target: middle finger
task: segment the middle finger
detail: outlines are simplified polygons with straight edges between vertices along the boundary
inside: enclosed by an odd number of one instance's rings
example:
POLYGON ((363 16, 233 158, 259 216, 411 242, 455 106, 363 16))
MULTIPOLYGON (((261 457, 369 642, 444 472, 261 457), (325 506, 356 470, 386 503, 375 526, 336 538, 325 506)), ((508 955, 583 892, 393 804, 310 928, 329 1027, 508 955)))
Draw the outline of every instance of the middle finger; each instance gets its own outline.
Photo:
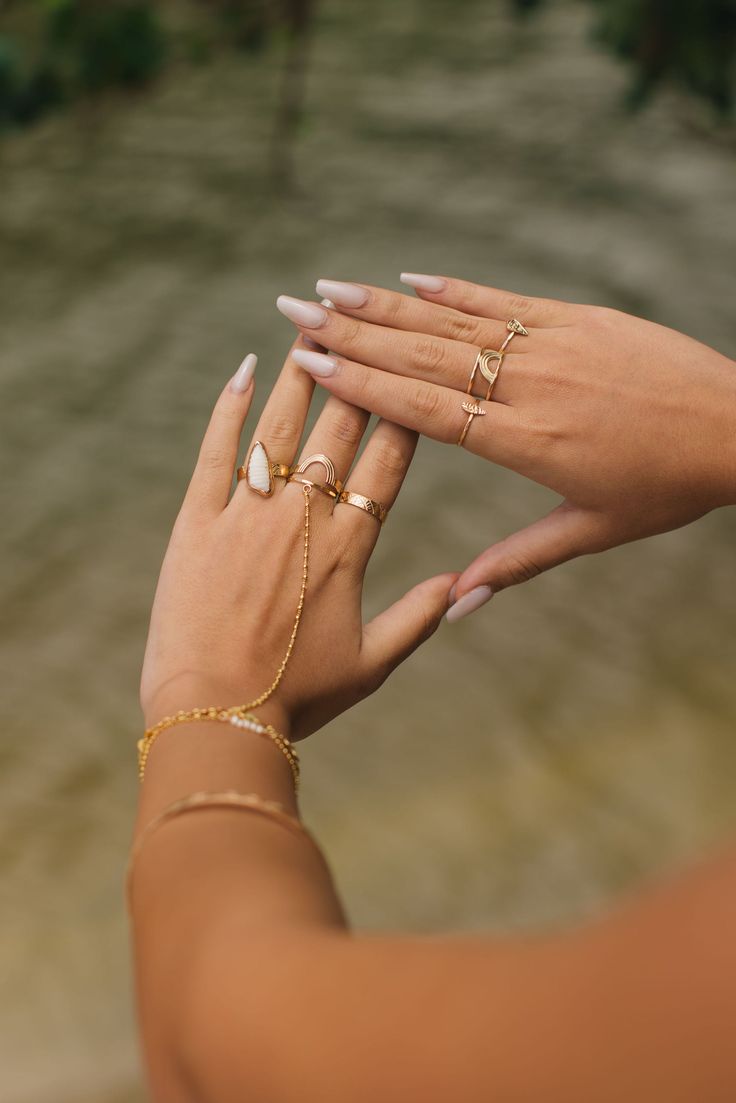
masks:
MULTIPOLYGON (((281 295, 277 301, 278 309, 304 333, 315 341, 349 359, 399 375, 421 379, 463 392, 467 389, 471 373, 481 346, 462 341, 373 324, 329 310, 318 304, 281 295)), ((499 374, 493 397, 496 402, 511 404, 511 370, 499 374)), ((499 342, 484 347, 498 348, 507 334, 503 323, 491 322, 501 330, 499 342)), ((478 388, 484 383, 482 379, 478 381, 478 388)))

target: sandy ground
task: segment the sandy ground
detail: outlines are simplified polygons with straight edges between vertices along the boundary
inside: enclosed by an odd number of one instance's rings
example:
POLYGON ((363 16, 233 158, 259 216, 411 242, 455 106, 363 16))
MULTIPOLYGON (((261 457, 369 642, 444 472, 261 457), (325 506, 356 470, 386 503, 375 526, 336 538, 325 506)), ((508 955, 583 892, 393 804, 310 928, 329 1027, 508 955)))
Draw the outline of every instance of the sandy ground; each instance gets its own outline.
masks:
MULTIPOLYGON (((0 858, 3 926, 0 950, 3 1097, 10 1103, 139 1103, 121 879, 135 796, 136 680, 155 575, 210 403, 246 351, 259 351, 261 402, 291 333, 272 305, 279 291, 308 296, 317 275, 395 284, 400 269, 452 272, 534 293, 609 303, 674 325, 734 355, 734 139, 670 96, 632 120, 618 110, 625 74, 587 42, 585 14, 563 4, 519 37, 499 5, 438 6, 429 24, 421 7, 384 1, 344 6, 329 0, 315 44, 307 122, 299 147, 299 194, 275 196, 263 177, 275 79, 275 57, 172 72, 151 96, 114 106, 101 120, 65 116, 0 144, 0 398, 4 569, 0 581, 0 661, 4 675, 0 858)), ((662 538, 568 566, 498 600, 483 613, 439 635, 371 701, 334 724, 304 749, 304 811, 328 852, 356 926, 422 930, 517 928, 578 920, 642 882, 705 852, 735 829, 733 511, 662 538)), ((486 544, 545 511, 551 495, 460 453, 425 442, 376 555, 367 595, 367 611, 379 609, 421 576, 464 565, 486 544)))

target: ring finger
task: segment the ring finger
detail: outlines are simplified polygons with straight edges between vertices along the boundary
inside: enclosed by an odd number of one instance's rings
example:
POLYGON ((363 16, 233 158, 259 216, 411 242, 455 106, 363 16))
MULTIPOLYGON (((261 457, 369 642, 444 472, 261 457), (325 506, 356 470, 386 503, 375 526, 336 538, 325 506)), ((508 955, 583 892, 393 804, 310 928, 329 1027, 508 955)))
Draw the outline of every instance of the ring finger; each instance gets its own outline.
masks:
MULTIPOLYGON (((310 352, 309 358, 303 358, 304 366, 326 390, 360 408, 444 443, 459 443, 460 434, 468 419, 467 398, 456 390, 419 380, 411 380, 335 356, 310 352)), ((465 449, 519 472, 529 445, 518 409, 492 401, 483 403, 463 444, 465 449)))
MULTIPOLYGON (((277 304, 282 313, 311 339, 349 359, 395 374, 428 381, 465 392, 479 351, 479 346, 460 341, 371 324, 326 308, 316 303, 310 303, 280 295, 277 304)), ((521 357, 508 352, 504 371, 499 375, 493 397, 496 402, 512 404, 514 374, 519 370, 521 357)), ((493 347, 498 348, 508 334, 504 323, 496 322, 500 338, 493 347)), ((480 379, 474 393, 483 398, 480 379)))

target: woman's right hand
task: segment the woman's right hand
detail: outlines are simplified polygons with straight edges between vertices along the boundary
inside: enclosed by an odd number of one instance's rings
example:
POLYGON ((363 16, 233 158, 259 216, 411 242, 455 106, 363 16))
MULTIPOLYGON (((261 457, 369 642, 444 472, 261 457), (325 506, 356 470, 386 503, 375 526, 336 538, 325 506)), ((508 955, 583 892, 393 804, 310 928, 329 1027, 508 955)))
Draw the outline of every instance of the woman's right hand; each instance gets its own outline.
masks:
POLYGON ((736 503, 736 373, 733 362, 710 348, 665 327, 609 309, 528 298, 444 277, 408 277, 421 295, 421 300, 372 286, 320 281, 316 289, 335 303, 336 311, 282 297, 278 305, 305 335, 331 350, 329 355, 299 351, 295 358, 332 394, 448 444, 457 444, 467 416, 461 406, 479 348, 498 348, 507 336, 506 320, 517 317, 529 331, 511 341, 490 403, 481 401, 486 387, 476 388, 486 415, 474 417, 463 446, 558 492, 564 500, 549 515, 483 552, 459 578, 449 619, 458 619, 496 592, 571 558, 681 526, 718 506, 736 503))

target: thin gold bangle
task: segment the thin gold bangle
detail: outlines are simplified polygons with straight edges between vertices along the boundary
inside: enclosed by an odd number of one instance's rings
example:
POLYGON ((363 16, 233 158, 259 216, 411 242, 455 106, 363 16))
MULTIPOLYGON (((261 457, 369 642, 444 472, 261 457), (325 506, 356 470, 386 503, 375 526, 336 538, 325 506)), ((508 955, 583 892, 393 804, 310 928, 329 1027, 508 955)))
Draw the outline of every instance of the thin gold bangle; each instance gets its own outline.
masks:
POLYGON ((274 820, 293 834, 306 838, 324 862, 324 856, 315 839, 300 820, 286 812, 280 803, 262 798, 254 793, 242 794, 233 790, 218 792, 199 791, 176 800, 146 824, 132 847, 127 865, 125 882, 128 901, 130 901, 132 878, 136 862, 141 852, 151 837, 163 824, 188 813, 210 808, 223 808, 254 812, 274 820))

